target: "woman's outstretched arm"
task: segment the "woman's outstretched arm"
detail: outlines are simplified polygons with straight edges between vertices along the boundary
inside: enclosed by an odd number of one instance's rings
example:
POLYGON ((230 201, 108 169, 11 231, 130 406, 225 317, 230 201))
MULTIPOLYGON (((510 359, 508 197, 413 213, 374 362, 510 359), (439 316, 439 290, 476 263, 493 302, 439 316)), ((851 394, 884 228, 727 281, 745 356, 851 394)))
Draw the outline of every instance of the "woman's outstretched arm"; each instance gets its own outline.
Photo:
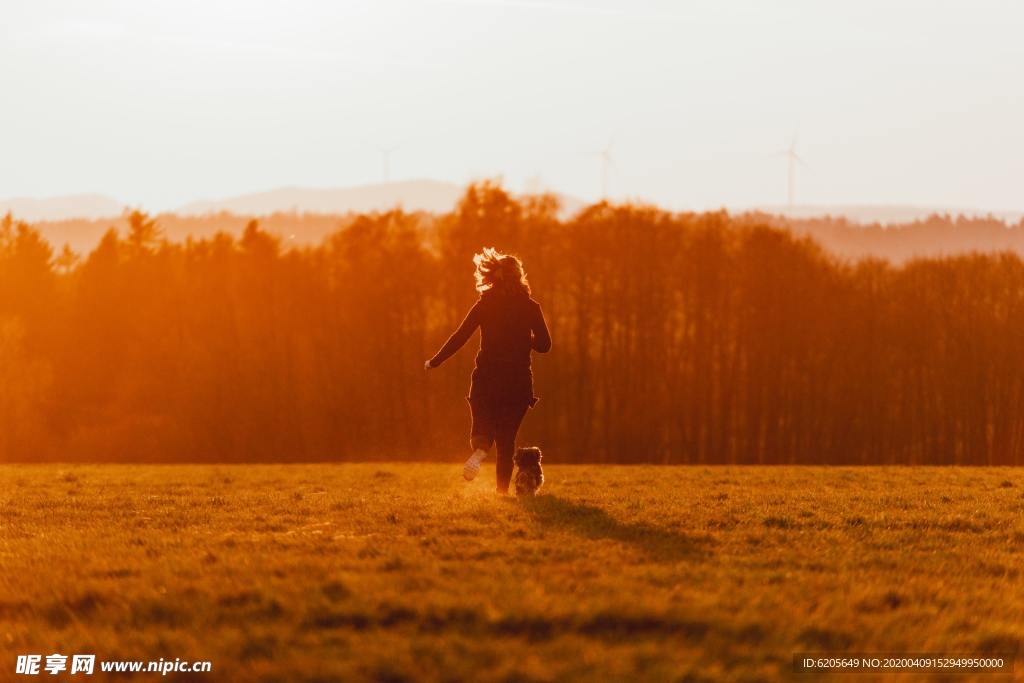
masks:
POLYGON ((535 304, 535 319, 532 327, 533 337, 532 346, 534 350, 540 353, 546 353, 550 350, 552 342, 548 328, 539 304, 535 304))
POLYGON ((438 352, 426 364, 426 368, 436 368, 461 348, 468 340, 479 325, 479 301, 470 310, 463 321, 438 352))

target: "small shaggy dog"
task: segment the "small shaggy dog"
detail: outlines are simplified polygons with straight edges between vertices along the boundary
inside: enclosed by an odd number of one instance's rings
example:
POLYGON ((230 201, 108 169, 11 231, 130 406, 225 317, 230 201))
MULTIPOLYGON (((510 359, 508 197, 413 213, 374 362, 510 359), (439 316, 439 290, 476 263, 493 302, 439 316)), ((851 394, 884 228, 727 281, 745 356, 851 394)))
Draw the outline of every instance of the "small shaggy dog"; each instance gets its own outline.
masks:
POLYGON ((516 496, 532 496, 536 494, 544 482, 544 477, 541 465, 542 453, 538 447, 524 447, 517 449, 514 458, 514 463, 518 469, 515 479, 516 496))

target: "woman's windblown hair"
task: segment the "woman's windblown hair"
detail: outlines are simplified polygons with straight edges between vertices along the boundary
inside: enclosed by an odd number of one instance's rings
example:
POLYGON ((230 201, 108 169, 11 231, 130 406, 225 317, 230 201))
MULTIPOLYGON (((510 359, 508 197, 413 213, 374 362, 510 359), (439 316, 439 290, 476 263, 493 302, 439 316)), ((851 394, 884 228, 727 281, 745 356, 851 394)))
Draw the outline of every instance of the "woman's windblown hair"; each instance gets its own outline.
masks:
POLYGON ((521 262, 516 256, 502 254, 492 247, 485 247, 482 252, 474 256, 476 288, 481 294, 491 290, 508 292, 519 291, 529 295, 530 290, 527 278, 521 262))

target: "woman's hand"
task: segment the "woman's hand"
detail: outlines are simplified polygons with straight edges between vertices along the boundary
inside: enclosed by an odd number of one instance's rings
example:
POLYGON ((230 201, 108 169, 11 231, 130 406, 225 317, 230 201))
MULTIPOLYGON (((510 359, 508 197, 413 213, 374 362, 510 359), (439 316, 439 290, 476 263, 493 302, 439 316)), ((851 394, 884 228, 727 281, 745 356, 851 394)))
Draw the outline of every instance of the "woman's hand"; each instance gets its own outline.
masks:
POLYGON ((427 360, 424 364, 424 369, 427 370, 433 369, 434 366, 432 365, 431 360, 427 360))

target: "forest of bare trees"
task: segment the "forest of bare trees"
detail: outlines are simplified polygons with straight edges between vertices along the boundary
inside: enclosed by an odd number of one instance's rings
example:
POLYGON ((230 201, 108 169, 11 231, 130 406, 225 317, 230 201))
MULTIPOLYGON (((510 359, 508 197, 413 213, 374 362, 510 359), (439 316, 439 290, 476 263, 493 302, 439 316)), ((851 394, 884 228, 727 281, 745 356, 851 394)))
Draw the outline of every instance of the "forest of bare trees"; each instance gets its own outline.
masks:
POLYGON ((923 463, 1024 464, 1024 262, 1016 254, 962 255, 892 264, 879 259, 841 261, 804 236, 725 213, 671 214, 651 207, 599 204, 563 221, 550 198, 513 199, 497 186, 470 186, 456 211, 439 217, 395 212, 354 217, 317 246, 290 248, 252 222, 242 233, 168 242, 158 221, 134 212, 123 235, 112 231, 85 257, 51 248, 33 228, 7 218, 0 227, 0 461, 291 461, 425 458, 459 460, 466 448, 469 411, 464 398, 474 354, 467 348, 437 372, 421 368, 474 301, 471 255, 485 245, 520 254, 553 333, 553 352, 534 361, 539 403, 527 418, 520 439, 543 445, 551 462, 754 463, 923 463))

